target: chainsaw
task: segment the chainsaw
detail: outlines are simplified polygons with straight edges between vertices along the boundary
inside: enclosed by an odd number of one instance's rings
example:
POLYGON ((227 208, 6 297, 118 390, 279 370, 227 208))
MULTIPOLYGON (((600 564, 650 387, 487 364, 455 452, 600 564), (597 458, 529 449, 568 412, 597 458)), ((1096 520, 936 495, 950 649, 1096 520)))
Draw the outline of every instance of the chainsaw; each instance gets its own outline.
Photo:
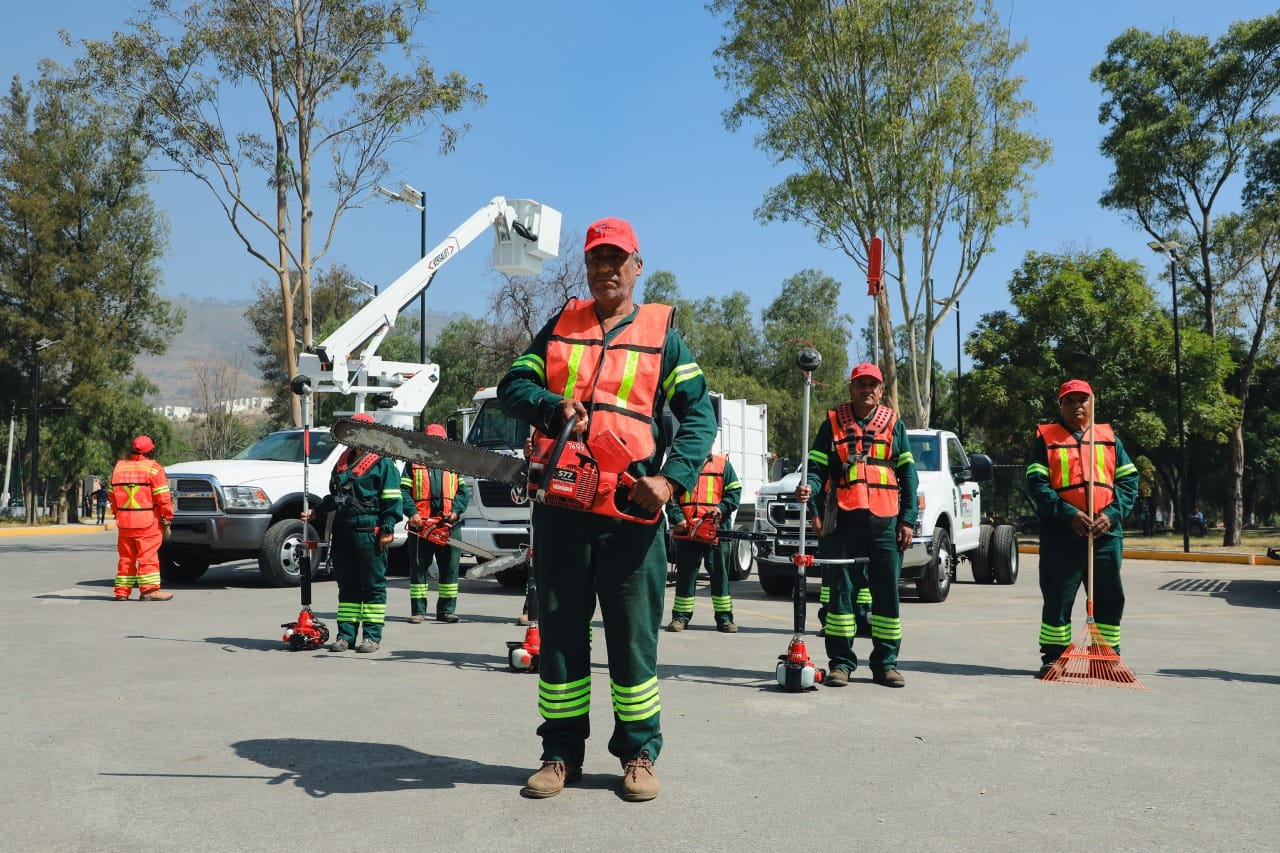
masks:
POLYGON ((529 499, 543 504, 651 525, 661 517, 661 510, 650 514, 632 502, 628 496, 637 479, 629 470, 634 461, 624 441, 608 429, 584 442, 570 439, 572 420, 567 423, 558 437, 536 436, 530 460, 488 451, 414 431, 377 423, 339 419, 333 426, 333 435, 344 444, 385 456, 527 488, 529 499))
POLYGON ((702 516, 691 524, 683 533, 672 532, 672 539, 679 541, 687 541, 699 544, 712 545, 719 544, 721 540, 754 541, 768 541, 770 537, 765 534, 748 531, 728 530, 718 529, 718 519, 713 519, 709 516, 702 516))

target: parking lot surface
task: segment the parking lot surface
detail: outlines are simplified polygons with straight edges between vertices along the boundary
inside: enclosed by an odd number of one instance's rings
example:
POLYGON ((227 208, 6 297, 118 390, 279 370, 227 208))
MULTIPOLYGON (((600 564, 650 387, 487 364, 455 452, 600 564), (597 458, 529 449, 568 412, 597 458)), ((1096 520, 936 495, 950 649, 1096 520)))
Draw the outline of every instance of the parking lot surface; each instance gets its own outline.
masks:
MULTIPOLYGON (((903 690, 881 688, 860 668, 848 688, 785 694, 776 687, 774 666, 792 634, 792 603, 763 595, 754 578, 733 584, 738 635, 717 634, 704 581, 689 631, 661 636, 659 654, 665 747, 657 768, 663 791, 652 803, 624 803, 615 792, 620 770, 605 748, 612 721, 602 650, 596 652, 593 728, 583 780, 549 801, 523 800, 518 790, 538 763, 536 676, 509 671, 505 641, 518 640, 521 593, 488 580, 462 580, 457 625, 408 624, 407 580, 392 578, 383 648, 373 655, 288 651, 279 625, 297 618, 299 590, 264 587, 253 563, 215 567, 167 603, 113 602, 114 533, 0 537, 2 693, 5 785, 0 790, 0 849, 124 851, 393 850, 766 850, 844 847, 909 850, 1265 850, 1280 845, 1280 639, 1280 567, 1129 560, 1123 568, 1128 599, 1122 656, 1148 690, 1044 684, 1035 680, 1039 602, 1035 556, 1024 555, 1017 585, 978 587, 964 573, 945 604, 923 604, 904 594, 903 690)), ((315 586, 316 612, 333 627, 336 586, 326 581, 315 586)), ((816 631, 816 595, 809 602, 810 652, 826 663, 816 631)))

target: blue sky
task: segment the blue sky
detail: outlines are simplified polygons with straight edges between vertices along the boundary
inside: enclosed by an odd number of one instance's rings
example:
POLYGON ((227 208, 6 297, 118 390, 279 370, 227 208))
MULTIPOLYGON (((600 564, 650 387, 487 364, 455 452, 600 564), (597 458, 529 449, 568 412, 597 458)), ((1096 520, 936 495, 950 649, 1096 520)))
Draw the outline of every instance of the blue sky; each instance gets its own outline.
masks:
MULTIPOLYGON (((745 291, 758 313, 778 294, 782 281, 804 268, 820 269, 843 283, 842 307, 861 325, 871 310, 863 276, 841 252, 819 246, 811 233, 796 224, 759 224, 753 215, 765 192, 787 174, 755 148, 749 130, 729 133, 720 118, 732 97, 715 77, 713 55, 723 30, 699 0, 660 0, 644 3, 555 2, 531 3, 437 0, 418 37, 438 71, 455 68, 486 87, 488 103, 467 117, 473 127, 450 156, 437 155, 433 137, 394 149, 390 187, 406 182, 427 193, 429 247, 496 195, 533 198, 562 210, 566 229, 581 233, 594 218, 619 215, 635 224, 648 271, 671 270, 689 299, 745 291)), ((962 298, 961 325, 967 335, 984 312, 1008 307, 1007 282, 1026 252, 1108 248, 1148 265, 1154 286, 1161 264, 1145 245, 1149 238, 1097 204, 1111 169, 1098 152, 1100 91, 1088 78, 1108 42, 1128 26, 1219 36, 1231 21, 1275 12, 1274 0, 1205 3, 1192 0, 1079 0, 1071 4, 1002 0, 996 3, 1015 37, 1030 44, 1017 69, 1027 80, 1022 93, 1039 107, 1029 127, 1054 143, 1054 160, 1035 174, 1030 227, 1006 227, 962 298)), ((152 192, 169 217, 171 252, 164 264, 167 294, 246 301, 268 270, 247 255, 208 193, 188 177, 159 176, 152 192)), ((64 28, 75 38, 104 38, 126 21, 132 4, 97 0, 66 0, 50 4, 10 4, 0 42, 0 70, 33 79, 39 58, 70 59, 56 34, 64 28)), ((339 238, 324 262, 341 262, 372 283, 388 284, 419 257, 419 214, 406 206, 376 198, 341 219, 339 238)), ((493 280, 487 269, 489 249, 479 240, 444 267, 428 292, 428 310, 483 315, 493 280)), ((954 319, 949 316, 937 339, 940 362, 949 367, 955 350, 954 319)), ((934 279, 950 280, 954 271, 943 264, 934 279)))

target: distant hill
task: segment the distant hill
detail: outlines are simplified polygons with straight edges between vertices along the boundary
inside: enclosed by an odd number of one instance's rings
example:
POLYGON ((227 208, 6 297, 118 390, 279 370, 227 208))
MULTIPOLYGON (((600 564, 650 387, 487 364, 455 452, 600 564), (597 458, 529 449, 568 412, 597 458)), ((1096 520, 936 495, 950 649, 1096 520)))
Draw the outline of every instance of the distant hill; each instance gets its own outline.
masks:
MULTIPOLYGON (((256 338, 243 316, 251 303, 200 299, 184 295, 165 297, 187 313, 184 328, 174 337, 165 355, 138 357, 135 368, 160 387, 160 392, 151 402, 156 405, 193 405, 197 396, 193 378, 195 365, 212 360, 224 360, 241 368, 237 396, 257 396, 265 393, 262 380, 250 349, 256 338)), ((427 340, 430 344, 443 327, 463 314, 427 314, 427 340)))

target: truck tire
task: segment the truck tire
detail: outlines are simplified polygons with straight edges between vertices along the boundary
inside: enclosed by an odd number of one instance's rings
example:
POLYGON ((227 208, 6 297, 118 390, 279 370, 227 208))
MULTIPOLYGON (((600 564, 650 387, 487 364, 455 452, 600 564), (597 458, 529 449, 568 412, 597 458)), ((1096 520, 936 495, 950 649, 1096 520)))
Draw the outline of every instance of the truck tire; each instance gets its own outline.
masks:
POLYGON ((931 558, 917 582, 917 593, 922 601, 936 603, 944 602, 948 596, 955 571, 955 556, 952 546, 949 531, 944 528, 935 528, 932 539, 931 558))
MULTIPOLYGON (((299 586, 301 581, 299 544, 303 537, 303 522, 299 519, 291 519, 287 518, 272 525, 265 535, 258 559, 260 572, 271 585, 280 587, 299 586)), ((309 535, 318 536, 313 529, 309 535)))
POLYGON ((1012 585, 1017 581, 1019 569, 1019 557, 1017 535, 1017 529, 1012 525, 999 525, 993 530, 990 553, 990 563, 997 584, 1012 585))
POLYGON ((527 566, 523 564, 498 571, 493 575, 499 583, 504 587, 525 587, 528 579, 527 566))
MULTIPOLYGON (((728 574, 730 581, 738 581, 745 580, 750 577, 754 564, 757 546, 755 542, 750 540, 734 540, 729 543, 730 556, 728 574)), ((734 527, 735 531, 751 533, 751 525, 745 524, 739 524, 734 527)))
POLYGON ((210 566, 210 559, 207 552, 197 548, 161 547, 159 554, 162 581, 166 583, 191 583, 203 576, 210 566))
POLYGON ((968 556, 975 584, 990 584, 993 580, 993 575, 991 561, 991 542, 994 529, 992 525, 983 523, 980 527, 978 548, 968 556))
POLYGON ((780 597, 791 595, 795 587, 795 575, 773 575, 759 574, 758 579, 763 590, 767 595, 780 597))

